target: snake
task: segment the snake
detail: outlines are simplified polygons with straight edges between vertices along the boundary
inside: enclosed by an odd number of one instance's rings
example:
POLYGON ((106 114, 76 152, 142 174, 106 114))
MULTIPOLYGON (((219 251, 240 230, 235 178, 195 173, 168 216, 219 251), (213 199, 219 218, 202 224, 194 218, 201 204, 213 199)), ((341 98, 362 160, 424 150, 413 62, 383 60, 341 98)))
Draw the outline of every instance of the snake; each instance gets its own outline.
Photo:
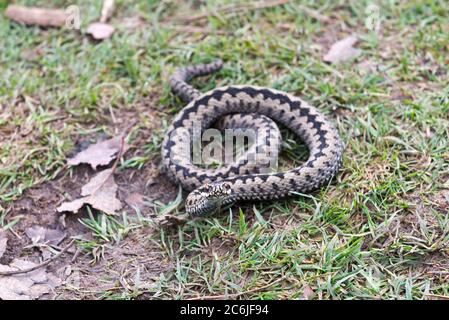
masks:
POLYGON ((292 195, 308 193, 328 184, 339 171, 344 147, 337 130, 325 116, 309 103, 289 93, 270 88, 251 85, 232 85, 219 87, 203 93, 187 83, 194 77, 209 75, 221 69, 224 61, 218 59, 210 63, 192 65, 175 69, 168 79, 172 91, 182 99, 187 105, 176 114, 166 132, 161 146, 162 162, 169 178, 180 185, 189 193, 185 201, 185 212, 196 217, 222 211, 223 206, 242 201, 271 201, 288 197, 292 195), (243 155, 219 168, 198 165, 192 161, 192 146, 201 138, 201 134, 214 127, 221 129, 230 129, 256 130, 259 139, 243 155), (307 147, 309 152, 307 160, 297 167, 282 171, 273 170, 266 158, 262 161, 249 161, 246 157, 251 151, 268 155, 269 160, 277 157, 282 143, 282 137, 276 122, 282 124, 294 133, 307 147))

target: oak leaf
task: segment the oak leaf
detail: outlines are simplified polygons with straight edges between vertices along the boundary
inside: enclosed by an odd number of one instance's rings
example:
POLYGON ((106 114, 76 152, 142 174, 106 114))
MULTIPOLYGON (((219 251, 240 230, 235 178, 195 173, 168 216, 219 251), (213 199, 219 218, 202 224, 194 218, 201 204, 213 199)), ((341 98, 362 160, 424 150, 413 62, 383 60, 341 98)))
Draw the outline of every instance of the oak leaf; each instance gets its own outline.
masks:
POLYGON ((81 209, 85 204, 89 204, 94 208, 110 215, 115 215, 117 210, 122 209, 122 202, 116 198, 116 194, 118 187, 114 180, 113 173, 114 168, 110 168, 102 171, 95 175, 87 184, 82 187, 81 193, 82 197, 73 201, 62 203, 57 209, 58 212, 70 211, 75 213, 81 209))
POLYGON ((80 152, 72 158, 68 159, 68 165, 77 165, 83 163, 90 164, 95 171, 98 165, 107 165, 115 158, 119 151, 121 147, 123 137, 122 135, 103 141, 101 141, 91 145, 86 149, 80 152))
MULTIPOLYGON (((61 284, 61 280, 55 276, 45 271, 45 269, 38 269, 30 272, 5 276, 0 276, 0 300, 29 300, 38 298, 45 294, 52 292, 53 289, 61 284)), ((15 259, 9 266, 0 264, 0 272, 5 272, 22 270, 35 267, 35 263, 25 260, 15 259)))

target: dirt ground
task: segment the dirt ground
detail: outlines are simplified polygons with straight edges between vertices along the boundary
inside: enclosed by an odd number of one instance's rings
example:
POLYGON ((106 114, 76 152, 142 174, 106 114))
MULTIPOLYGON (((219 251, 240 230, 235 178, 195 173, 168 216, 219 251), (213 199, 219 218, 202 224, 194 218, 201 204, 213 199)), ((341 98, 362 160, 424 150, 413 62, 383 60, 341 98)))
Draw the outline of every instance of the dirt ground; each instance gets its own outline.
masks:
MULTIPOLYGON (((81 299, 98 298, 102 294, 127 293, 131 295, 136 289, 151 290, 152 283, 163 273, 173 268, 172 262, 166 260, 160 253, 160 247, 148 239, 155 228, 148 226, 135 230, 116 243, 105 243, 91 250, 77 250, 73 247, 47 267, 47 271, 57 276, 63 284, 50 293, 42 296, 41 299, 81 299)), ((18 258, 24 258, 35 263, 39 263, 51 256, 47 247, 34 246, 31 240, 26 234, 27 229, 38 226, 48 229, 62 231, 66 235, 64 239, 56 248, 63 248, 72 236, 88 241, 93 239, 92 232, 84 225, 80 223, 80 219, 87 218, 88 214, 86 207, 76 213, 58 213, 56 209, 67 197, 77 198, 83 185, 96 173, 89 165, 80 165, 69 170, 62 171, 55 179, 26 190, 21 198, 7 207, 8 215, 7 221, 18 220, 13 232, 8 232, 8 243, 0 262, 6 265, 18 258)), ((135 170, 126 170, 115 172, 115 178, 118 185, 118 197, 125 205, 124 209, 131 219, 136 216, 135 205, 143 216, 149 216, 154 210, 143 202, 158 200, 164 203, 170 202, 177 196, 178 188, 164 174, 159 165, 159 159, 155 159, 136 172, 135 170)), ((106 123, 106 125, 116 127, 118 132, 129 127, 129 122, 137 118, 139 112, 153 117, 151 108, 147 107, 152 101, 146 100, 125 113, 116 115, 120 119, 130 120, 117 124, 106 123)), ((131 157, 141 153, 141 146, 152 136, 151 127, 141 131, 124 156, 131 157)), ((104 135, 75 138, 76 144, 74 150, 68 154, 68 157, 88 147, 92 138, 98 141, 106 139, 104 135)))

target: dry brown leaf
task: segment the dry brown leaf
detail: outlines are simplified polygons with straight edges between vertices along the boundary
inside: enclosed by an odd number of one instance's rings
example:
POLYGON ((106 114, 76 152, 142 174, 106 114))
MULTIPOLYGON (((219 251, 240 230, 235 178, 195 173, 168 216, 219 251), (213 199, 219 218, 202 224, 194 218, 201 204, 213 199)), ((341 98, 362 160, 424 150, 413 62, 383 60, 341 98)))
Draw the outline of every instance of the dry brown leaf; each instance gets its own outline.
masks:
POLYGON ((310 286, 306 285, 303 288, 303 293, 302 297, 304 300, 308 300, 312 297, 313 297, 315 293, 314 292, 312 288, 310 286))
POLYGON ((122 209, 122 203, 116 198, 116 194, 118 187, 114 180, 113 173, 114 167, 100 172, 93 177, 87 184, 83 186, 81 194, 83 197, 70 202, 63 202, 57 209, 58 212, 70 211, 76 213, 83 205, 88 204, 94 208, 110 215, 115 215, 117 210, 122 209))
POLYGON ((90 145, 88 148, 80 152, 74 157, 68 160, 68 165, 77 165, 81 163, 85 163, 90 164, 95 171, 98 165, 108 165, 116 156, 120 149, 123 137, 121 135, 116 137, 90 145))
MULTIPOLYGON (((0 299, 5 300, 27 300, 36 299, 43 295, 43 294, 50 293, 53 289, 61 284, 61 280, 55 276, 45 271, 45 269, 39 269, 31 272, 7 276, 0 276, 0 299)), ((0 271, 14 271, 27 269, 36 266, 33 262, 15 259, 9 266, 3 265, 0 264, 0 271)))
POLYGON ((112 35, 115 30, 115 28, 109 24, 98 22, 94 23, 91 23, 88 27, 87 31, 86 32, 91 35, 94 39, 99 40, 103 40, 108 38, 112 35))
POLYGON ((333 44, 330 49, 327 53, 323 58, 324 62, 337 63, 342 62, 357 57, 361 52, 360 50, 353 47, 355 43, 359 40, 354 36, 349 36, 333 44))
POLYGON ((30 25, 34 25, 56 27, 61 27, 65 26, 67 21, 71 14, 59 9, 49 9, 34 7, 27 7, 16 5, 9 5, 5 11, 5 16, 12 20, 23 24, 30 25))
POLYGON ((54 229, 48 229, 41 226, 37 226, 30 227, 25 230, 25 234, 32 240, 33 244, 40 244, 57 245, 61 243, 64 239, 66 237, 66 233, 60 230, 54 229))
POLYGON ((0 230, 0 259, 1 259, 6 250, 8 238, 6 236, 5 232, 2 230, 0 230))

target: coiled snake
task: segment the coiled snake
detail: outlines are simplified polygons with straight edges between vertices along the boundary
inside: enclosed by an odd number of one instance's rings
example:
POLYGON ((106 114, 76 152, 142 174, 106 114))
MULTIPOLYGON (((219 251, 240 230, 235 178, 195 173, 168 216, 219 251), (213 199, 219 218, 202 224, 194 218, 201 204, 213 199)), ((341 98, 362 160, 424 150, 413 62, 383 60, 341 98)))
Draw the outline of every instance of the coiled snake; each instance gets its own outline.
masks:
MULTIPOLYGON (((186 190, 191 191, 186 200, 186 213, 196 216, 218 211, 223 205, 242 200, 270 200, 286 197, 293 191, 304 193, 320 187, 328 182, 339 170, 343 145, 336 130, 322 114, 301 99, 284 92, 268 88, 246 85, 236 85, 217 88, 203 94, 186 83, 191 77, 209 74, 220 69, 222 65, 221 59, 212 63, 196 65, 178 69, 171 75, 169 80, 172 90, 188 103, 175 117, 165 136, 162 146, 162 159, 169 176, 186 190), (280 137, 279 130, 272 119, 278 121, 290 129, 305 142, 309 150, 309 158, 300 166, 284 172, 267 172, 267 166, 263 171, 260 164, 244 157, 217 169, 203 168, 193 164, 190 146, 194 143, 195 127, 202 133, 218 121, 220 127, 254 129, 266 144, 264 152, 268 150, 270 160, 278 156, 280 137)), ((260 153, 265 146, 255 143, 248 149, 260 153)))

